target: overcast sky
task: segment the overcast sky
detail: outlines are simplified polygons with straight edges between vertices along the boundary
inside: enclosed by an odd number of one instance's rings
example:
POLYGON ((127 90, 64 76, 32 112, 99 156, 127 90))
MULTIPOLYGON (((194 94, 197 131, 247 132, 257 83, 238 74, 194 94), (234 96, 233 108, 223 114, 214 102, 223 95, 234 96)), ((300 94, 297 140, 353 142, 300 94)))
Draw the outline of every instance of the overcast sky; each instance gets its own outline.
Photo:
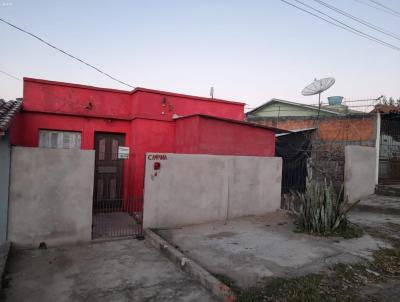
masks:
MULTIPOLYGON (((381 95, 400 97, 400 52, 390 49, 337 28, 300 11, 278 0, 251 1, 206 0, 158 1, 80 1, 0 0, 0 17, 36 34, 63 49, 83 59, 131 85, 203 96, 209 96, 210 86, 215 88, 215 97, 246 102, 251 108, 273 98, 278 98, 306 103, 315 103, 316 97, 305 97, 299 92, 315 78, 334 76, 337 83, 323 96, 342 95, 349 99, 369 98, 381 95)), ((50 48, 36 40, 0 22, 0 69, 21 78, 30 77, 130 90, 93 70, 50 48)), ((394 16, 361 3, 372 3, 367 0, 323 0, 385 29, 400 35, 400 15, 394 16)), ((23 96, 22 83, 0 73, 0 98, 12 99, 23 96)), ((342 17, 338 17, 346 22, 400 47, 400 41, 374 32, 342 17)), ((400 0, 379 0, 379 2, 400 11, 400 0)), ((324 9, 312 0, 301 0, 311 5, 324 9)), ((336 17, 331 11, 323 10, 336 17)))

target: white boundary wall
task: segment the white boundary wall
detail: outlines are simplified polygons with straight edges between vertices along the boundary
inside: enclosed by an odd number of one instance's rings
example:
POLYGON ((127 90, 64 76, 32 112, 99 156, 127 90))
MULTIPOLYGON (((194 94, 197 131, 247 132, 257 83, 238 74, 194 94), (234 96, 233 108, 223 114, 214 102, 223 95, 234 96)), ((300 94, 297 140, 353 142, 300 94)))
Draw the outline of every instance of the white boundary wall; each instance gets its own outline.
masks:
POLYGON ((91 241, 92 217, 92 203, 94 175, 94 150, 54 149, 13 147, 11 155, 11 170, 9 204, 8 240, 18 247, 38 247, 40 242, 44 242, 49 246, 87 241, 91 241))
POLYGON ((281 186, 282 164, 281 158, 267 157, 227 156, 176 154, 163 154, 147 153, 146 158, 145 189, 144 204, 144 228, 170 227, 201 223, 249 215, 260 215, 278 210, 281 202, 281 186), (154 162, 159 162, 161 166, 160 170, 154 170, 154 162))
POLYGON ((348 197, 351 203, 374 193, 375 189, 376 167, 376 150, 374 147, 354 146, 349 145, 345 147, 345 164, 344 187, 344 192, 348 197))

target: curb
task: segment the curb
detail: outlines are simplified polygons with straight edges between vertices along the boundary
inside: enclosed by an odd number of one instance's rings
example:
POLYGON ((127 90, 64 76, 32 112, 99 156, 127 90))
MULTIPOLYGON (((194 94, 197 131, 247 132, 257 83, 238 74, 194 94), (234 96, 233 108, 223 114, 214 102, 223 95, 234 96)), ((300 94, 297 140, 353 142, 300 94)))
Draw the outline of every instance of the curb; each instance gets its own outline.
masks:
POLYGON ((156 248, 174 263, 191 276, 201 283, 202 286, 213 293, 216 297, 220 298, 223 302, 233 302, 238 300, 234 292, 226 285, 220 281, 199 265, 172 246, 169 243, 154 232, 149 229, 144 230, 146 241, 156 248))

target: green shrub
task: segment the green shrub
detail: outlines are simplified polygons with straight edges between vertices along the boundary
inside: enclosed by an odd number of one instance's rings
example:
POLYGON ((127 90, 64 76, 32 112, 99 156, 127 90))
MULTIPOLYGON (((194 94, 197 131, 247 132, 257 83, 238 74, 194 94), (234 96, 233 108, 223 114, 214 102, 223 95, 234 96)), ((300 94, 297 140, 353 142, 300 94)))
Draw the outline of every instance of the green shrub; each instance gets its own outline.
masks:
POLYGON ((359 201, 351 204, 348 201, 347 197, 343 197, 342 195, 343 187, 337 195, 334 188, 332 182, 327 183, 326 179, 322 182, 318 182, 314 180, 308 179, 307 180, 305 193, 295 192, 296 199, 300 204, 297 211, 294 207, 292 210, 297 216, 297 224, 300 230, 311 233, 316 233, 324 235, 334 234, 338 229, 346 229, 348 225, 347 215, 350 211, 359 201))

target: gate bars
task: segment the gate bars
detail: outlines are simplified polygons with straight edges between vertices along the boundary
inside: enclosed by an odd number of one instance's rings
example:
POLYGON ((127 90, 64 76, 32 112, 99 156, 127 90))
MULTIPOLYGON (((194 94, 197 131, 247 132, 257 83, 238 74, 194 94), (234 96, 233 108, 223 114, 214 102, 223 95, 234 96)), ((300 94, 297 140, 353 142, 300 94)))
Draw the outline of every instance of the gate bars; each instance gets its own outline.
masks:
POLYGON ((143 197, 131 197, 124 199, 110 199, 94 200, 93 204, 92 229, 92 239, 102 239, 116 237, 132 237, 140 239, 143 237, 143 231, 142 227, 143 223, 143 213, 142 209, 143 201, 143 197))

